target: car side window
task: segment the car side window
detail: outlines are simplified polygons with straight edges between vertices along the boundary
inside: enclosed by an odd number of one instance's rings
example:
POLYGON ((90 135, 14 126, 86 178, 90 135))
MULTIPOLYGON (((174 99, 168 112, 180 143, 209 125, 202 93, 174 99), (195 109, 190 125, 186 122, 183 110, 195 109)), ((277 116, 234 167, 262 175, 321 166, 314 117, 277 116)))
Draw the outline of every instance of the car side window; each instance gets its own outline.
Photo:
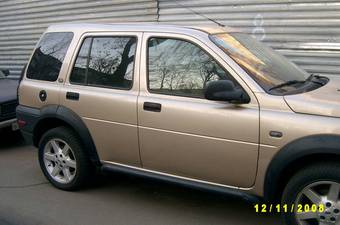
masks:
POLYGON ((87 70, 88 61, 90 46, 92 39, 93 38, 86 38, 83 42, 80 50, 77 57, 75 64, 73 68, 72 74, 70 78, 70 81, 74 83, 83 84, 85 83, 86 76, 87 70))
POLYGON ((150 92, 155 93, 182 96, 204 98, 204 91, 206 86, 210 81, 219 80, 230 80, 237 84, 229 73, 224 70, 214 59, 198 46, 187 41, 169 38, 150 38, 148 42, 148 87, 150 92))
POLYGON ((48 81, 56 81, 59 75, 60 70, 67 51, 71 42, 73 37, 73 33, 69 32, 54 32, 50 33, 47 33, 43 36, 35 50, 27 70, 27 78, 32 79, 48 81))
POLYGON ((83 42, 70 77, 70 82, 73 83, 94 86, 106 87, 122 89, 131 89, 133 82, 134 61, 136 48, 136 37, 88 37, 83 42))

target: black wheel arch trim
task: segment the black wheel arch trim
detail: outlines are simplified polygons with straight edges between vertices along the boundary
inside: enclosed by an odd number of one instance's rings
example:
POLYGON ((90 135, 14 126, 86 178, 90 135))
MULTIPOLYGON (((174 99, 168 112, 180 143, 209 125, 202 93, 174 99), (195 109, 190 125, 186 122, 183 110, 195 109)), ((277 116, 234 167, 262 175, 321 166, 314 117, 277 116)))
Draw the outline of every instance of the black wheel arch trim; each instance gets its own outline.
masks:
POLYGON ((283 147, 274 157, 269 165, 265 176, 264 189, 264 196, 267 201, 272 202, 276 201, 276 193, 279 187, 279 183, 280 177, 287 167, 298 160, 302 159, 305 157, 316 155, 335 155, 340 156, 340 135, 313 135, 294 140, 283 147))
POLYGON ((100 162, 94 142, 90 133, 87 127, 83 121, 75 112, 68 108, 63 106, 53 105, 46 106, 40 109, 33 108, 25 106, 19 105, 16 110, 18 119, 23 119, 26 123, 25 127, 21 129, 24 132, 34 134, 36 127, 42 120, 51 119, 58 119, 62 121, 72 127, 77 133, 81 139, 87 151, 91 161, 96 165, 100 165, 100 162))

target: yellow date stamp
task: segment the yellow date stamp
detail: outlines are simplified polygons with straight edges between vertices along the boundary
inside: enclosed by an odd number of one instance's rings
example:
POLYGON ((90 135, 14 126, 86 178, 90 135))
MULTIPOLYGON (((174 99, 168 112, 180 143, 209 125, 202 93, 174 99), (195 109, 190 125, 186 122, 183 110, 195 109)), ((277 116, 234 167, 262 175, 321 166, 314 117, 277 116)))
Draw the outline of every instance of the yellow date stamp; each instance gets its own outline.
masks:
POLYGON ((322 204, 317 205, 315 204, 296 204, 298 205, 292 204, 291 205, 285 204, 256 204, 255 203, 254 208, 257 213, 295 213, 310 212, 314 212, 321 213, 325 211, 325 206, 322 204))

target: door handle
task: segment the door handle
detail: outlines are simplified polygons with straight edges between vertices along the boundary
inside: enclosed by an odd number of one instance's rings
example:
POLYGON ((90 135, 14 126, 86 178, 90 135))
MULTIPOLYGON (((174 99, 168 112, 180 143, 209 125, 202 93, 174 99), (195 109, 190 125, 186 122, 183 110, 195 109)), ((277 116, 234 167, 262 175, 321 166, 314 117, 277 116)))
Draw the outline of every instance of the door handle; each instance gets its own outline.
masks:
POLYGON ((73 92, 67 92, 66 95, 66 99, 78 101, 80 96, 79 93, 73 92))
POLYGON ((149 102, 144 102, 143 107, 144 110, 147 111, 157 112, 161 112, 161 104, 157 103, 149 102))

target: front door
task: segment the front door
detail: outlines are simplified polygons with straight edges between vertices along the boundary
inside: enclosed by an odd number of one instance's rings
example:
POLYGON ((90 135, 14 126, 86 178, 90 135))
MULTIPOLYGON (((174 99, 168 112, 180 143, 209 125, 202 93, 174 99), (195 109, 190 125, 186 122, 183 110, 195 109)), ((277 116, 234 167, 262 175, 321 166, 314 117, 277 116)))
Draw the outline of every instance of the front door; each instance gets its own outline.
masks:
POLYGON ((88 34, 83 36, 79 45, 77 54, 67 80, 61 91, 61 104, 77 113, 85 123, 95 143, 100 160, 136 166, 140 166, 140 161, 138 141, 137 118, 137 100, 139 87, 138 83, 139 69, 138 63, 140 50, 139 49, 142 34, 133 32, 100 33, 88 34))
POLYGON ((141 71, 141 91, 138 101, 138 115, 140 147, 143 168, 183 177, 227 185, 242 187, 251 187, 255 180, 258 155, 259 123, 259 110, 257 101, 249 89, 239 82, 222 65, 224 60, 217 61, 218 56, 202 43, 190 37, 183 37, 179 38, 175 35, 154 33, 156 34, 145 34, 143 40, 143 49, 142 54, 147 57, 142 61, 146 66, 141 71), (204 89, 208 82, 220 79, 231 80, 237 86, 246 90, 252 100, 249 104, 237 105, 225 102, 210 101, 204 98, 204 89))

